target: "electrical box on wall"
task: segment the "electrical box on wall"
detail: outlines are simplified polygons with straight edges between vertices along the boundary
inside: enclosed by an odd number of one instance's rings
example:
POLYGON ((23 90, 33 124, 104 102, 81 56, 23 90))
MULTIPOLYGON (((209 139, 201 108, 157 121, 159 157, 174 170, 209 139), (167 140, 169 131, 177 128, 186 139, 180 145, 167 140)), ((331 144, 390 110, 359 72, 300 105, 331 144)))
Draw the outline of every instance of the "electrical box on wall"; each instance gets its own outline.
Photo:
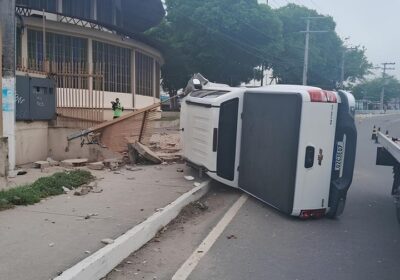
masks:
POLYGON ((32 121, 37 120, 51 120, 56 118, 56 93, 55 82, 53 79, 45 78, 38 78, 26 76, 16 76, 16 120, 28 120, 32 121))

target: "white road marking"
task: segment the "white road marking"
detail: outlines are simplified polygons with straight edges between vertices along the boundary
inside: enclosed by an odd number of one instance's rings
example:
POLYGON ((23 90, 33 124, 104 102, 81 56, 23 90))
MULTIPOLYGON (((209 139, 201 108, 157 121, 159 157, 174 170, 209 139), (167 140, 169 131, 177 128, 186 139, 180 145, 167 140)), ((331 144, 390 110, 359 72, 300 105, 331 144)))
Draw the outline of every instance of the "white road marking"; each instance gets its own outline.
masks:
POLYGON ((225 214, 223 217, 208 235, 202 242, 194 251, 192 254, 185 262, 177 271, 172 278, 172 280, 186 280, 188 277, 198 264, 203 256, 205 256, 212 246, 228 225, 248 198, 247 194, 243 194, 231 207, 225 214))

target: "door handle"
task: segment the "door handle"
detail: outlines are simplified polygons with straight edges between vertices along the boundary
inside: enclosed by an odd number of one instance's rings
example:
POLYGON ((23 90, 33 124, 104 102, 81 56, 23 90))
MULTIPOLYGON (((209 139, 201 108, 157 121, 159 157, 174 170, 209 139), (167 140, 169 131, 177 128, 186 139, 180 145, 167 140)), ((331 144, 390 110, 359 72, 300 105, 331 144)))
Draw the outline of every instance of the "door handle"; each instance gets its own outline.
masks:
POLYGON ((305 157, 305 161, 304 165, 306 169, 313 167, 314 163, 315 153, 315 148, 312 146, 307 146, 306 148, 305 157))

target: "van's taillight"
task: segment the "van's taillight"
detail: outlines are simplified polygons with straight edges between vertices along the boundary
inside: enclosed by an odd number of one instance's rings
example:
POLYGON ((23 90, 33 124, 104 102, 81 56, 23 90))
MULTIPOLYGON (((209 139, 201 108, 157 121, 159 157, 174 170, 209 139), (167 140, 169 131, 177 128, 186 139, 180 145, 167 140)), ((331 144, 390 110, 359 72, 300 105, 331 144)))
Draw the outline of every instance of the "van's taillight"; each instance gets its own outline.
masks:
POLYGON ((337 103, 337 100, 336 93, 332 91, 327 91, 316 89, 312 89, 314 90, 308 90, 308 92, 310 96, 311 102, 316 102, 333 103, 337 103))
POLYGON ((323 218, 321 217, 325 216, 326 210, 325 208, 321 209, 305 210, 301 210, 299 218, 300 217, 301 219, 316 218, 323 218))

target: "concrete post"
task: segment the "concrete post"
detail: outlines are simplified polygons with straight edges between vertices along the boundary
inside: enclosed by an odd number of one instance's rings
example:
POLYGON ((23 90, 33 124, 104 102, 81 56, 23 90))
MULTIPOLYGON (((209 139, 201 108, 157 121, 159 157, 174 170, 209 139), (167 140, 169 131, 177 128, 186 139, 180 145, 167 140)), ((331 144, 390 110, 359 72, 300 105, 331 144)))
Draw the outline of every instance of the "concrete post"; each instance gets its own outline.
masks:
POLYGON ((136 53, 134 48, 131 52, 131 84, 132 102, 132 106, 134 110, 136 107, 136 69, 135 65, 136 53))
POLYGON ((15 124, 15 68, 16 61, 15 54, 16 47, 15 40, 16 35, 15 12, 15 0, 0 0, 0 25, 3 32, 2 36, 3 42, 3 46, 2 50, 4 55, 3 58, 2 92, 2 102, 3 124, 3 136, 8 138, 8 165, 9 171, 13 171, 15 168, 15 124))

